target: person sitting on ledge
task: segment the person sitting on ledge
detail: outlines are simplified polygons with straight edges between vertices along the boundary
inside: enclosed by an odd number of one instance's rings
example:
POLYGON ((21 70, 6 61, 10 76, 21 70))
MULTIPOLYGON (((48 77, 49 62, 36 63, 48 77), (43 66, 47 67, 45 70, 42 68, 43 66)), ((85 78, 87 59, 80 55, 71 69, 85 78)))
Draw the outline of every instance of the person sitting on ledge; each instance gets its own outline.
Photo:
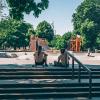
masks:
POLYGON ((63 47, 60 51, 61 55, 60 53, 60 56, 58 56, 58 61, 54 61, 54 66, 55 66, 68 67, 69 65, 69 57, 65 51, 65 49, 63 47))
POLYGON ((45 63, 45 66, 49 66, 47 64, 47 57, 48 55, 44 52, 42 50, 42 46, 38 46, 38 48, 36 52, 34 54, 35 65, 44 65, 45 63))

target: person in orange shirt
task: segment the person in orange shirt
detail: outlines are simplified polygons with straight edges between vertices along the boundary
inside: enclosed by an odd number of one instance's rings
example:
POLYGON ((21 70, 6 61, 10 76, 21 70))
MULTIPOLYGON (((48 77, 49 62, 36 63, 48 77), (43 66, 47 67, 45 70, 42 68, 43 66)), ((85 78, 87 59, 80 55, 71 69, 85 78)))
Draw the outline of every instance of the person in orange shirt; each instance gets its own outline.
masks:
POLYGON ((54 61, 54 66, 59 66, 68 67, 69 65, 69 57, 65 51, 65 49, 63 47, 60 51, 61 55, 60 53, 60 56, 58 56, 58 61, 54 61))
POLYGON ((38 46, 38 48, 36 52, 34 54, 35 65, 44 65, 45 63, 45 66, 49 66, 47 64, 47 57, 48 55, 44 52, 42 50, 42 46, 38 46))

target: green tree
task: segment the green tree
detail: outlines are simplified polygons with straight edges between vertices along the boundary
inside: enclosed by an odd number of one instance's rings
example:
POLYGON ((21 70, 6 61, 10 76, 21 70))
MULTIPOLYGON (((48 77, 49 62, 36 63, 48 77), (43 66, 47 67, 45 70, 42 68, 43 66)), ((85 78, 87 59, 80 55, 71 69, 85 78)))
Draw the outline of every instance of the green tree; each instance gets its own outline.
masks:
POLYGON ((57 48, 55 49, 59 49, 64 48, 64 38, 61 38, 63 37, 59 35, 55 35, 53 40, 51 42, 52 47, 57 48))
POLYGON ((53 39, 54 35, 54 31, 52 27, 48 22, 44 21, 43 21, 39 23, 36 29, 36 33, 38 37, 39 36, 41 38, 46 38, 48 41, 49 42, 53 39))
POLYGON ((53 39, 50 43, 50 46, 55 48, 58 49, 65 48, 69 49, 70 47, 70 40, 71 38, 74 34, 72 32, 68 32, 63 35, 64 36, 59 35, 55 35, 53 39))
POLYGON ((72 32, 69 32, 65 33, 62 37, 64 40, 64 48, 65 48, 69 49, 70 47, 70 40, 73 34, 72 32))
POLYGON ((9 40, 10 34, 14 33, 15 31, 16 33, 16 26, 20 25, 18 24, 20 23, 15 21, 8 19, 4 20, 1 20, 0 23, 0 44, 2 45, 3 44, 8 45, 9 44, 7 40, 9 40))
POLYGON ((100 34, 99 32, 97 39, 96 40, 96 44, 97 42, 96 48, 100 49, 100 34))
POLYGON ((30 34, 33 35, 31 34, 36 35, 36 33, 34 29, 32 28, 31 27, 28 31, 28 34, 30 34))
POLYGON ((29 29, 32 28, 32 25, 28 23, 22 22, 21 22, 19 27, 17 29, 17 35, 19 38, 19 45, 20 47, 24 47, 27 48, 25 47, 29 45, 29 43, 30 39, 29 41, 31 33, 28 32, 29 29), (19 34, 18 35, 18 33, 19 33, 19 34))
POLYGON ((76 13, 73 14, 73 21, 74 29, 76 34, 80 34, 84 37, 85 37, 84 41, 86 48, 94 48, 96 46, 97 42, 96 43, 98 35, 100 32, 100 0, 84 0, 81 4, 81 6, 80 4, 76 10, 76 13))
POLYGON ((29 14, 32 12, 35 17, 38 17, 39 15, 42 11, 43 10, 47 9, 48 7, 49 1, 47 0, 43 0, 39 1, 35 0, 6 0, 8 5, 11 18, 15 19, 20 20, 24 18, 24 13, 29 14))
POLYGON ((27 46, 29 42, 29 38, 26 36, 30 36, 28 34, 28 29, 32 27, 30 24, 24 22, 23 24, 23 22, 8 18, 9 19, 7 19, 0 21, 0 45, 3 46, 1 45, 5 46, 4 45, 7 47, 13 47, 15 50, 17 46, 18 47, 20 48, 21 47, 26 47, 27 46))

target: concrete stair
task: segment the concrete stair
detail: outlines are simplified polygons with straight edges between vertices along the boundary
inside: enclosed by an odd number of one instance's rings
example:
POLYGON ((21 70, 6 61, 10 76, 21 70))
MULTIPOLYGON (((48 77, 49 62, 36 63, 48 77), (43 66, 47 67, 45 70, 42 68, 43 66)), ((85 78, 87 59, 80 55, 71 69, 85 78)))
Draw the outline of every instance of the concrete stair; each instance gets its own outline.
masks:
MULTIPOLYGON (((0 83, 0 99, 35 99, 41 99, 56 98, 60 98, 60 100, 63 98, 67 98, 82 97, 89 97, 89 83, 84 81, 85 82, 78 83, 78 81, 76 82, 74 82, 74 80, 78 79, 78 70, 76 67, 74 70, 74 76, 72 79, 72 69, 70 68, 39 68, 33 67, 35 68, 27 69, 20 69, 22 68, 16 69, 0 69, 0 81, 9 80, 20 80, 27 79, 25 80, 32 79, 30 80, 39 79, 37 80, 42 79, 68 79, 73 80, 73 82, 66 83, 60 82, 45 83, 33 83, 35 84, 29 83, 16 83, 18 84, 10 83, 11 84, 4 83, 0 83)), ((100 97, 100 82, 94 82, 96 83, 92 83, 92 97, 100 97)), ((91 69, 92 71, 92 80, 97 79, 97 80, 100 79, 100 69, 91 69)), ((85 70, 81 69, 81 79, 85 80, 89 78, 88 75, 88 74, 85 70)))

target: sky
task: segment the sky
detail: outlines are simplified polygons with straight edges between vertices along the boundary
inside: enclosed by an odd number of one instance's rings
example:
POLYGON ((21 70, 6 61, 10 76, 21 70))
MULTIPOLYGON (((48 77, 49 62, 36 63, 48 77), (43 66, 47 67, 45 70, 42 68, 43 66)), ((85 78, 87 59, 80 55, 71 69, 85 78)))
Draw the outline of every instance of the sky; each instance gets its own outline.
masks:
MULTIPOLYGON (((78 6, 79 5, 80 5, 83 0, 49 0, 49 6, 46 10, 42 11, 42 13, 38 16, 40 17, 36 18, 32 15, 32 13, 28 15, 25 14, 24 18, 24 22, 25 21, 33 25, 34 29, 36 29, 37 25, 41 22, 45 20, 49 23, 52 24, 53 22, 54 26, 55 34, 59 34, 62 35, 66 32, 74 30, 73 29, 72 16, 75 11, 75 10, 78 6)), ((7 14, 8 12, 6 8, 4 12, 7 14)), ((38 1, 40 0, 35 0, 38 1)))
POLYGON ((51 24, 52 23, 54 23, 54 29, 56 34, 58 34, 62 35, 66 32, 74 30, 73 29, 72 18, 73 12, 74 14, 76 7, 77 9, 78 4, 79 6, 83 0, 49 0, 49 5, 48 9, 47 9, 43 11, 42 12, 39 16, 39 18, 35 18, 32 14, 28 15, 25 15, 24 20, 27 22, 32 24, 35 30, 36 28, 36 26, 41 22, 45 20, 51 24))

